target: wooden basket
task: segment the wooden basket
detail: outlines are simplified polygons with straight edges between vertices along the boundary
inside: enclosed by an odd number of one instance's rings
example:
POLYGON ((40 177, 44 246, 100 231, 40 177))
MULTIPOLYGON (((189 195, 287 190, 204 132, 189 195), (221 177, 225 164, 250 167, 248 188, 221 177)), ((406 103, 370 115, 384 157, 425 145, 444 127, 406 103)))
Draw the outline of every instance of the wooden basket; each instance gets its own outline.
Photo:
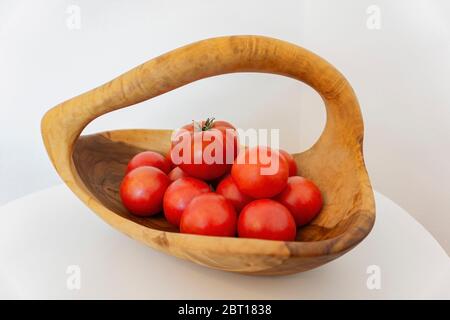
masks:
POLYGON ((212 268, 249 274, 265 275, 288 274, 312 269, 338 257, 351 249, 367 236, 374 224, 375 212, 373 193, 364 163, 362 148, 363 138, 363 122, 356 96, 347 80, 331 65, 320 57, 301 47, 276 39, 259 36, 231 36, 204 40, 182 47, 151 60, 129 71, 110 82, 60 104, 47 112, 42 121, 42 136, 50 158, 62 179, 80 199, 110 225, 142 243, 162 251, 212 268), (169 149, 171 130, 122 130, 105 132, 92 135, 80 136, 84 128, 97 117, 112 111, 149 99, 203 78, 234 72, 258 72, 282 75, 300 80, 314 88, 324 100, 327 113, 327 122, 323 133, 314 146, 305 152, 294 154, 299 167, 299 174, 314 180, 323 192, 325 205, 319 216, 309 225, 300 229, 296 241, 290 242, 251 239, 216 237, 181 234, 161 217, 140 218, 129 214, 120 201, 118 190, 128 160, 138 152, 149 149, 167 153, 169 149))

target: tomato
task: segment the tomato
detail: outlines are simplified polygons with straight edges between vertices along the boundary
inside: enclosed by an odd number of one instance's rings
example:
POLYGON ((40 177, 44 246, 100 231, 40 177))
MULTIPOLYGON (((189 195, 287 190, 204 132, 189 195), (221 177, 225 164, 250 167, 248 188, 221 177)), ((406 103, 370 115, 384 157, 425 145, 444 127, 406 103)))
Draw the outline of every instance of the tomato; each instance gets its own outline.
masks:
MULTIPOLYGON (((191 156, 181 161, 178 165, 187 175, 204 180, 212 180, 223 175, 228 171, 231 166, 223 163, 217 163, 211 158, 215 156, 215 152, 212 152, 212 157, 207 156, 210 159, 208 164, 204 159, 204 152, 212 143, 209 139, 216 141, 214 144, 217 148, 221 149, 225 148, 220 140, 213 140, 211 132, 203 132, 201 133, 195 133, 193 139, 205 139, 204 141, 196 140, 200 143, 193 143, 186 148, 190 148, 189 152, 191 156)), ((186 149, 182 149, 180 155, 182 158, 186 149)), ((172 155, 174 154, 176 149, 174 149, 172 155)))
POLYGON ((323 205, 323 202, 321 193, 317 186, 311 181, 303 177, 297 176, 288 178, 288 185, 275 199, 288 208, 296 221, 297 226, 301 226, 306 224, 312 220, 320 211, 323 205))
POLYGON ((167 189, 163 199, 164 214, 168 222, 176 226, 179 226, 182 213, 191 201, 197 196, 211 191, 209 185, 202 181, 191 177, 183 177, 173 182, 167 189))
POLYGON ((297 174, 297 165, 292 155, 286 151, 281 149, 278 150, 278 151, 281 155, 285 157, 288 162, 289 170, 289 176, 296 176, 297 174))
POLYGON ((214 236, 235 236, 237 223, 237 214, 230 202, 220 195, 212 192, 195 197, 190 203, 182 214, 180 226, 180 232, 185 233, 214 236))
POLYGON ((270 199, 260 199, 251 202, 240 212, 238 223, 238 233, 239 237, 273 240, 293 241, 296 237, 296 225, 294 219, 288 209, 280 203, 270 199))
POLYGON ((130 171, 124 178, 120 187, 120 195, 123 205, 133 214, 141 216, 148 216, 156 214, 162 210, 163 197, 166 190, 170 183, 169 179, 165 173, 156 167, 143 166, 130 171))
POLYGON ((174 181, 179 179, 183 177, 188 177, 188 176, 181 168, 177 167, 173 168, 175 169, 172 169, 168 175, 168 176, 171 181, 174 181))
POLYGON ((144 166, 150 166, 155 167, 161 170, 166 174, 170 173, 171 165, 167 158, 160 154, 156 152, 152 151, 146 151, 137 154, 129 161, 126 172, 127 173, 131 171, 136 168, 144 166))
POLYGON ((236 157, 238 149, 238 139, 236 130, 230 123, 223 121, 216 121, 212 118, 198 123, 196 122, 186 125, 176 132, 172 138, 171 157, 173 163, 178 166, 190 176, 204 180, 212 180, 222 176, 230 170, 233 161, 236 157))
POLYGON ((254 199, 244 194, 240 191, 230 175, 228 175, 220 181, 216 189, 217 193, 223 196, 234 206, 235 210, 239 213, 245 205, 254 199))
POLYGON ((255 198, 270 198, 281 192, 286 186, 289 173, 289 166, 287 160, 276 151, 268 147, 261 146, 250 148, 245 151, 240 153, 233 164, 231 172, 232 177, 240 191, 249 196, 255 198))

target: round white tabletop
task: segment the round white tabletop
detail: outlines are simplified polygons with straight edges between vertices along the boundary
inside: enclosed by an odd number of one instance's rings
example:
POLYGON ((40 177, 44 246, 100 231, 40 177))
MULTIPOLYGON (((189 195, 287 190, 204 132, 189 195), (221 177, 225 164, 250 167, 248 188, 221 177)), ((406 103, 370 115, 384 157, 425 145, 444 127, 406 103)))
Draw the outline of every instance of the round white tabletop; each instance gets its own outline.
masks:
POLYGON ((0 208, 0 298, 63 299, 117 299, 323 299, 390 299, 427 298, 450 299, 450 259, 432 236, 406 212, 383 195, 376 193, 377 213, 376 223, 371 233, 361 244, 340 258, 319 268, 306 272, 288 276, 270 277, 258 277, 229 273, 210 269, 160 253, 133 240, 113 229, 84 206, 66 186, 60 185, 11 202, 0 208))

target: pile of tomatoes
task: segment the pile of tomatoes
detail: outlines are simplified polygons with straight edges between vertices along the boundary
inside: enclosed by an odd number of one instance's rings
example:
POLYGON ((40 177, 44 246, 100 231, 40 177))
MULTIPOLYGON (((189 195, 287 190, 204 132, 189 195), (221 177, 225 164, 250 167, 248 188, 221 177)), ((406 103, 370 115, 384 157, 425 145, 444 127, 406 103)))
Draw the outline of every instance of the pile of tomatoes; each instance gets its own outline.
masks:
POLYGON ((163 212, 166 219, 183 233, 217 236, 239 237, 291 241, 296 239, 297 228, 310 222, 321 210, 323 203, 321 192, 312 181, 297 175, 297 165, 293 157, 285 151, 263 146, 239 149, 237 130, 227 122, 208 119, 201 122, 194 122, 183 127, 173 135, 170 153, 166 156, 153 151, 145 151, 134 156, 128 164, 126 174, 120 186, 120 195, 124 206, 133 214, 146 217, 163 212))

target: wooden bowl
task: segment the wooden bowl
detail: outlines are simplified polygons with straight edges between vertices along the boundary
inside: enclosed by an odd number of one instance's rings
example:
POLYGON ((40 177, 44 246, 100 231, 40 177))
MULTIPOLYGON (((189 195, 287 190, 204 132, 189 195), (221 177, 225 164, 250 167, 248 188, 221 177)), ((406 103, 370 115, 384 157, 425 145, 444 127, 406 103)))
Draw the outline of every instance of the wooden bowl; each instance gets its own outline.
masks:
POLYGON ((357 99, 349 83, 333 66, 318 56, 305 49, 280 40, 259 36, 231 36, 205 40, 182 47, 151 60, 129 71, 110 82, 60 104, 47 112, 42 121, 42 136, 50 158, 62 179, 80 199, 110 225, 142 243, 162 251, 212 268, 255 275, 272 275, 296 273, 317 267, 340 256, 351 249, 367 236, 374 224, 375 212, 373 193, 364 163, 362 148, 363 138, 363 122, 357 99), (171 130, 123 130, 80 136, 83 129, 94 119, 106 113, 141 102, 203 78, 234 72, 259 72, 277 74, 297 79, 313 87, 323 98, 327 113, 327 122, 323 133, 315 145, 307 151, 294 155, 300 169, 299 174, 314 180, 323 192, 325 205, 318 217, 309 225, 300 229, 296 241, 290 242, 235 238, 216 237, 181 234, 160 215, 148 218, 139 218, 128 213, 119 200, 118 189, 128 160, 138 152, 149 149, 167 153, 169 149, 171 130))

